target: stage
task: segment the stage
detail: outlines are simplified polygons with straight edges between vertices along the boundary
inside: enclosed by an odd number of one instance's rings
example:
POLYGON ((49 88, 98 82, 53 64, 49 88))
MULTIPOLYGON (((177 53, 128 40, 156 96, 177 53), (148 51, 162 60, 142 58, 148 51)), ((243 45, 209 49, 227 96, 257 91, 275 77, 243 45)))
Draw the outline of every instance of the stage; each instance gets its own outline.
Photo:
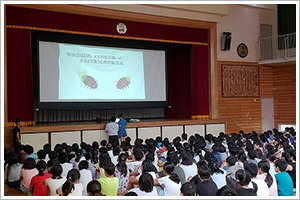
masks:
MULTIPOLYGON (((52 150, 57 143, 65 142, 71 146, 75 142, 79 144, 83 141, 90 144, 95 141, 107 140, 108 137, 104 130, 107 122, 103 122, 99 124, 95 122, 74 122, 59 124, 61 123, 43 124, 21 128, 21 132, 22 144, 29 144, 33 146, 36 152, 37 151, 42 148, 45 143, 50 143, 52 150)), ((180 136, 184 132, 188 134, 189 136, 197 133, 203 136, 210 133, 216 136, 218 136, 220 132, 226 133, 226 120, 216 119, 204 119, 200 120, 192 119, 151 119, 143 120, 143 119, 139 122, 128 122, 126 127, 128 136, 132 138, 132 144, 136 138, 143 138, 141 139, 153 138, 160 136, 163 138, 168 137, 171 142, 176 136, 180 136)))

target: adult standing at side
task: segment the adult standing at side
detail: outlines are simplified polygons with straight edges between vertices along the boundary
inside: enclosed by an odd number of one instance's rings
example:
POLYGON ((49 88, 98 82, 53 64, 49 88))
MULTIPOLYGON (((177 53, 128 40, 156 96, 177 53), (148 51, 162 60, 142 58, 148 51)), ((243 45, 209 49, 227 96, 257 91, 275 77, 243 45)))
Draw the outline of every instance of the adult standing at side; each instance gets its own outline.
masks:
POLYGON ((109 138, 109 143, 114 144, 112 143, 116 143, 118 147, 119 145, 118 136, 119 126, 116 122, 116 118, 117 117, 113 116, 110 118, 110 122, 106 125, 105 132, 108 134, 109 138))
POLYGON ((118 118, 120 119, 118 123, 119 124, 119 128, 118 135, 122 143, 123 140, 124 141, 125 141, 125 137, 127 136, 126 128, 127 122, 124 118, 122 114, 119 114, 118 118))
POLYGON ((12 132, 13 134, 13 147, 14 151, 18 153, 19 151, 20 153, 21 147, 21 131, 20 133, 21 120, 20 118, 16 118, 15 121, 16 126, 14 127, 12 132))

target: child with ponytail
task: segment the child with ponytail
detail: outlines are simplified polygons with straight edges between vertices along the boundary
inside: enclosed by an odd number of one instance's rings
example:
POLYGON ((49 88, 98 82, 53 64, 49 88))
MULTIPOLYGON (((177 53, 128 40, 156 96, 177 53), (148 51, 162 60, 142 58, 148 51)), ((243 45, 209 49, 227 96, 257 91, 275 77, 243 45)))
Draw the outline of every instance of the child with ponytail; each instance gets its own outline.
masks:
POLYGON ((86 160, 85 157, 84 157, 81 149, 78 149, 75 153, 76 157, 75 157, 70 160, 71 161, 69 162, 73 164, 73 168, 75 169, 79 169, 78 166, 80 162, 80 161, 85 160, 86 160))
POLYGON ((240 170, 236 171, 235 176, 237 182, 236 186, 236 190, 238 194, 238 196, 257 196, 257 188, 258 190, 256 183, 253 182, 253 188, 251 188, 250 189, 249 184, 251 181, 251 175, 247 170, 239 169, 240 170))
POLYGON ((259 179, 264 180, 266 183, 269 189, 269 195, 272 196, 278 196, 277 183, 274 175, 272 175, 269 173, 270 167, 270 163, 268 161, 264 160, 263 160, 258 163, 258 174, 256 178, 259 179))
POLYGON ((38 174, 34 176, 31 180, 30 187, 30 191, 33 196, 47 196, 47 189, 46 185, 43 184, 44 181, 52 176, 51 174, 45 172, 46 168, 46 162, 43 160, 41 160, 37 162, 36 167, 38 171, 38 174))
POLYGON ((163 168, 163 172, 165 176, 160 178, 156 180, 154 180, 154 185, 161 185, 164 189, 165 196, 180 196, 180 192, 181 184, 179 176, 175 173, 173 172, 174 170, 174 165, 172 162, 168 161, 164 164, 163 168))
POLYGON ((83 190, 83 186, 80 182, 79 184, 80 174, 79 170, 75 169, 73 169, 69 171, 67 175, 67 179, 63 185, 56 190, 56 193, 60 196, 82 196, 83 190))
POLYGON ((45 180, 44 183, 47 187, 47 196, 58 196, 58 194, 56 192, 57 188, 58 188, 66 181, 66 177, 62 176, 62 170, 63 170, 61 165, 60 164, 56 164, 52 166, 50 172, 52 175, 52 177, 45 180))
POLYGON ((118 164, 116 166, 115 177, 118 177, 119 181, 119 188, 117 193, 119 194, 117 195, 122 195, 126 190, 127 187, 129 183, 129 177, 130 173, 126 163, 127 157, 127 153, 121 153, 118 157, 118 164))

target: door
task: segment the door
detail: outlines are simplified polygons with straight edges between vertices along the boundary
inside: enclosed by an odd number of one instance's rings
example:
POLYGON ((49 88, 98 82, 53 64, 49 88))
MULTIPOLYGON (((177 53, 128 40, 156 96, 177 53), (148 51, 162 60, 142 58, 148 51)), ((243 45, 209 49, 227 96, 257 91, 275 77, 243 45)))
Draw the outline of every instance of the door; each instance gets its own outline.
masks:
POLYGON ((261 101, 262 119, 262 130, 263 132, 268 130, 272 130, 274 127, 274 99, 272 98, 262 98, 261 101))

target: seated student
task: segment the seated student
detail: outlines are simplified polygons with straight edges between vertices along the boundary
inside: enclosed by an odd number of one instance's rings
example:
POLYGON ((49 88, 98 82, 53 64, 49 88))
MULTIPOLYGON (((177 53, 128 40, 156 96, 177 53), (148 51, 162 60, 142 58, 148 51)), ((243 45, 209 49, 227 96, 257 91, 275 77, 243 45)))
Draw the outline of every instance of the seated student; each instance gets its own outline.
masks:
POLYGON ((45 160, 46 156, 46 152, 42 149, 40 149, 37 153, 38 160, 36 161, 44 160, 47 164, 46 158, 45 160))
POLYGON ((237 169, 244 169, 244 167, 248 162, 246 154, 244 152, 242 153, 238 153, 237 157, 238 159, 238 160, 235 165, 237 169))
POLYGON ((219 152, 220 146, 220 144, 215 144, 211 147, 210 152, 211 150, 214 156, 217 160, 218 167, 220 167, 222 163, 222 160, 219 152))
POLYGON ((75 157, 70 160, 70 164, 71 163, 73 164, 73 168, 76 169, 78 169, 78 164, 81 162, 79 161, 86 160, 82 153, 82 150, 80 149, 79 148, 76 152, 76 157, 75 157))
POLYGON ((275 170, 275 163, 277 159, 275 154, 270 154, 269 156, 268 154, 267 160, 270 164, 270 168, 269 173, 275 176, 276 173, 277 175, 277 172, 275 170))
POLYGON ((254 158, 256 158, 256 154, 254 150, 252 150, 248 151, 248 154, 247 154, 249 158, 248 161, 248 163, 253 163, 257 165, 258 163, 258 161, 254 158))
POLYGON ((275 176, 277 182, 278 192, 278 196, 293 196, 294 192, 293 188, 293 184, 292 180, 290 176, 286 171, 287 165, 288 165, 286 161, 284 159, 280 159, 275 162, 275 170, 277 173, 275 176))
POLYGON ((231 178, 235 180, 235 174, 238 169, 236 168, 235 164, 237 161, 237 160, 236 156, 232 156, 232 155, 228 157, 227 156, 226 162, 223 162, 221 167, 223 167, 226 171, 226 176, 230 176, 231 178), (227 168, 228 167, 229 168, 225 169, 225 164, 227 168))
POLYGON ((30 149, 33 148, 33 147, 27 144, 28 145, 24 145, 23 148, 23 152, 21 154, 22 164, 23 164, 25 160, 25 156, 29 155, 30 152, 34 150, 30 149))
POLYGON ((61 152, 60 154, 59 152, 58 159, 59 161, 61 166, 62 166, 63 169, 62 176, 66 177, 69 171, 69 170, 73 169, 73 164, 71 163, 66 162, 68 161, 68 156, 65 152, 61 152))
POLYGON ((120 195, 124 193, 125 192, 129 182, 129 170, 126 164, 127 156, 128 158, 127 153, 121 153, 118 158, 118 164, 116 165, 115 176, 118 177, 119 181, 118 195, 120 195))
POLYGON ((58 196, 58 194, 56 192, 57 188, 58 188, 64 184, 66 180, 66 177, 61 176, 63 170, 61 165, 60 164, 56 164, 52 166, 50 172, 52 176, 51 178, 46 179, 44 183, 47 187, 47 196, 58 196))
POLYGON ((237 192, 232 188, 226 185, 224 186, 217 191, 216 196, 238 196, 237 192))
POLYGON ((185 182, 186 184, 186 178, 183 170, 180 166, 179 163, 179 159, 177 153, 169 153, 167 157, 167 161, 169 161, 173 163, 174 165, 174 173, 175 173, 179 176, 182 186, 185 182))
POLYGON ((182 133, 181 136, 181 141, 180 142, 183 146, 183 144, 188 142, 187 139, 187 134, 186 133, 182 133))
POLYGON ((131 189, 132 187, 136 187, 138 184, 140 176, 144 173, 149 173, 152 177, 153 179, 157 179, 156 173, 157 175, 157 170, 155 166, 152 164, 151 160, 145 159, 147 160, 144 160, 141 166, 142 167, 139 167, 137 171, 138 175, 134 175, 130 176, 129 181, 129 183, 127 187, 127 190, 131 189))
POLYGON ((217 162, 212 160, 212 161, 208 163, 209 168, 210 168, 212 180, 215 182, 218 188, 219 189, 225 185, 226 185, 226 171, 223 169, 218 167, 218 166, 217 162))
POLYGON ((49 144, 47 143, 43 145, 43 149, 45 152, 46 153, 45 160, 46 164, 49 160, 49 153, 51 152, 51 148, 49 144))
POLYGON ((174 164, 171 162, 166 162, 163 167, 163 172, 165 176, 154 180, 154 185, 159 185, 163 187, 165 196, 180 196, 180 191, 181 185, 179 176, 177 174, 173 173, 174 169, 174 164))
POLYGON ((287 172, 291 177, 292 178, 294 191, 296 190, 296 151, 295 149, 293 150, 289 153, 289 157, 290 161, 291 170, 286 169, 288 170, 286 170, 287 172))
POLYGON ((162 142, 162 138, 159 136, 157 136, 155 140, 156 140, 157 144, 156 148, 159 149, 161 148, 162 142))
POLYGON ((80 149, 81 147, 82 153, 83 155, 87 153, 86 149, 85 149, 87 145, 85 142, 81 142, 80 145, 80 149))
POLYGON ((113 148, 113 155, 111 159, 112 163, 115 165, 117 165, 118 161, 118 157, 121 151, 120 147, 118 146, 117 146, 113 148))
POLYGON ((276 181, 275 176, 270 174, 269 171, 270 167, 270 163, 268 161, 264 160, 263 160, 258 163, 258 173, 257 178, 262 180, 265 181, 268 187, 269 191, 269 195, 272 196, 278 196, 277 182, 276 181))
POLYGON ((221 159, 222 163, 225 159, 226 161, 226 159, 228 156, 226 152, 226 150, 225 146, 221 144, 219 148, 219 152, 221 159))
POLYGON ((101 149, 100 147, 100 152, 99 161, 98 163, 94 165, 96 169, 95 176, 95 178, 103 178, 107 176, 105 176, 104 165, 106 165, 107 163, 111 163, 111 159, 108 153, 107 154, 107 149, 105 148, 101 149))
MULTIPOLYGON (((134 160, 132 162, 128 162, 126 163, 128 168, 129 169, 131 173, 135 173, 141 165, 143 161, 144 155, 142 149, 138 148, 139 149, 135 148, 133 153, 134 157, 134 160)), ((134 174, 130 174, 132 175, 134 174)))
POLYGON ((196 190, 196 188, 194 184, 190 182, 187 182, 183 184, 180 189, 180 196, 195 196, 197 195, 196 190))
POLYGON ((80 175, 79 170, 75 169, 73 169, 69 171, 67 175, 67 179, 63 185, 61 187, 57 188, 56 193, 60 196, 82 196, 83 188, 83 186, 80 182, 79 184, 80 175))
POLYGON ((49 160, 57 159, 58 157, 58 155, 56 151, 50 151, 49 156, 49 160))
POLYGON ((39 173, 32 178, 31 180, 30 187, 30 191, 33 196, 47 196, 47 189, 46 185, 43 184, 45 180, 51 177, 51 174, 45 172, 46 170, 46 162, 43 160, 41 160, 37 162, 36 167, 39 173))
POLYGON ((128 191, 130 192, 134 192, 139 196, 158 196, 158 194, 156 188, 154 187, 154 183, 153 178, 150 174, 146 172, 141 175, 139 179, 139 186, 128 191))
POLYGON ((211 177, 211 173, 208 167, 209 166, 203 165, 198 168, 198 176, 200 180, 200 183, 199 181, 197 185, 196 183, 196 191, 199 196, 215 196, 218 189, 216 184, 213 181, 211 177))
POLYGON ((158 172, 159 170, 158 162, 158 158, 159 157, 155 156, 154 152, 152 152, 154 148, 155 151, 155 148, 154 147, 150 147, 148 150, 148 152, 145 157, 145 159, 151 160, 152 163, 156 168, 158 172))
POLYGON ((101 193, 107 196, 117 196, 117 192, 119 187, 119 181, 117 177, 114 177, 115 169, 115 168, 114 164, 110 163, 104 165, 104 169, 106 177, 98 179, 99 183, 100 182, 102 190, 101 193))
POLYGON ((257 196, 256 191, 257 191, 257 187, 256 183, 253 183, 253 189, 248 186, 251 181, 251 176, 249 172, 245 170, 241 169, 237 171, 236 171, 235 175, 237 183, 236 186, 236 190, 239 196, 257 196))
POLYGON ((183 170, 187 181, 194 176, 197 175, 197 167, 195 163, 193 163, 193 154, 192 156, 191 152, 184 152, 180 155, 182 156, 182 161, 180 165, 180 166, 183 170))
POLYGON ((86 189, 88 194, 88 196, 106 196, 101 193, 101 186, 99 182, 100 181, 95 180, 91 180, 93 181, 90 181, 87 185, 86 189))
POLYGON ((84 160, 79 163, 80 176, 81 178, 79 180, 79 184, 80 182, 83 186, 83 194, 81 195, 86 196, 87 196, 87 184, 91 181, 93 180, 91 171, 88 168, 88 162, 85 160, 84 160))
POLYGON ((19 162, 17 155, 15 152, 9 152, 8 155, 8 163, 5 167, 4 177, 5 181, 6 184, 11 188, 19 188, 20 186, 20 178, 21 172, 23 165, 20 163, 19 162))
POLYGON ((245 165, 245 170, 249 172, 251 176, 251 182, 249 184, 249 188, 253 188, 252 182, 256 183, 258 189, 257 190, 257 196, 269 196, 269 189, 267 185, 263 180, 259 179, 256 178, 256 177, 258 173, 258 169, 257 165, 253 163, 250 163, 245 165))
MULTIPOLYGON (((84 155, 85 159, 88 163, 88 170, 90 170, 92 174, 92 178, 94 174, 95 176, 96 171, 96 169, 95 165, 92 160, 91 154, 89 150, 86 150, 89 152, 85 154, 84 155)), ((86 148, 87 149, 91 148, 90 147, 90 145, 87 145, 86 148)))
POLYGON ((20 177, 21 181, 20 188, 23 193, 27 195, 31 195, 30 192, 30 184, 32 177, 33 177, 39 173, 37 169, 36 168, 36 161, 32 158, 26 158, 23 167, 21 171, 20 177))
POLYGON ((54 160, 49 160, 46 165, 46 172, 51 174, 51 170, 52 166, 60 164, 58 160, 59 159, 52 159, 54 160))

